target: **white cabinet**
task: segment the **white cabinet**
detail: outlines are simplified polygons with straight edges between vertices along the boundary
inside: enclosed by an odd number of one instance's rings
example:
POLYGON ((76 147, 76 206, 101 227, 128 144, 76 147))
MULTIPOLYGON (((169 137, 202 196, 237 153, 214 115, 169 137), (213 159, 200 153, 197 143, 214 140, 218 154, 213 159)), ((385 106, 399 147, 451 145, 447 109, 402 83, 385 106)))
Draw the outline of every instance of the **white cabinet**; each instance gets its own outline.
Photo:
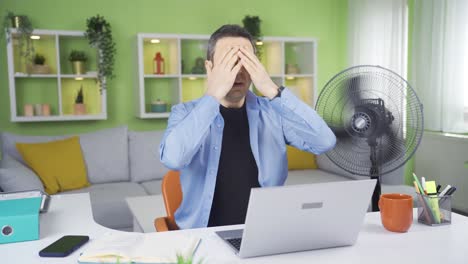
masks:
POLYGON ((97 50, 89 46, 83 31, 34 30, 33 35, 36 39, 32 41, 36 53, 44 56, 46 67, 41 69, 32 68, 31 63, 26 61, 21 55, 20 47, 18 43, 18 35, 15 29, 11 29, 11 40, 7 44, 9 88, 11 122, 20 122, 59 121, 88 120, 102 120, 107 118, 106 91, 101 89, 97 82, 97 50), (71 63, 68 59, 72 50, 84 51, 88 58, 86 73, 81 75, 73 74, 71 63), (74 105, 78 92, 82 87, 86 114, 75 114, 74 105), (37 111, 31 116, 26 107, 40 108, 44 105, 50 109, 50 115, 44 115, 37 111))
MULTIPOLYGON (((139 33, 137 37, 137 62, 138 82, 136 86, 136 116, 140 118, 167 118, 170 113, 170 107, 176 104, 192 100, 202 96, 206 88, 206 78, 204 66, 209 35, 191 35, 144 33, 139 33), (162 60, 156 57, 159 52, 164 60, 164 73, 157 74, 157 64, 162 60)), ((316 40, 311 38, 277 37, 264 37, 262 43, 256 43, 261 51, 261 61, 277 85, 283 85, 289 88, 304 101, 313 106, 316 99, 316 40)), ((257 92, 252 84, 252 91, 257 92)))

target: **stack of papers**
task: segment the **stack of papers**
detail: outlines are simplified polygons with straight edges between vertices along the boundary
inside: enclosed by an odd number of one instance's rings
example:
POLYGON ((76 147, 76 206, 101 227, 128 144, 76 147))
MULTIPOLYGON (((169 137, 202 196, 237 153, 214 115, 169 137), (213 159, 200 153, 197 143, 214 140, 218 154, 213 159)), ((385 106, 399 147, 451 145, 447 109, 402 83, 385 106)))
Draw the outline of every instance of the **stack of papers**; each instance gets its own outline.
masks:
POLYGON ((185 258, 192 257, 200 242, 200 238, 178 234, 173 232, 155 233, 136 233, 114 232, 105 234, 100 238, 93 241, 83 249, 84 251, 77 261, 82 264, 89 263, 177 263, 177 255, 181 255, 185 258))

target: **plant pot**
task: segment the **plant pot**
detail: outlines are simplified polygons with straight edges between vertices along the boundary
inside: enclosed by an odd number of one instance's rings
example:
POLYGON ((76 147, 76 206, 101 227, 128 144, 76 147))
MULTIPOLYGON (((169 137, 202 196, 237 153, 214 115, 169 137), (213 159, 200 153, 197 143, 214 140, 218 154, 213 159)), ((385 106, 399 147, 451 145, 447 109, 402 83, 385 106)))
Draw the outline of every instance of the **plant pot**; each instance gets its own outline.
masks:
POLYGON ((151 112, 158 113, 162 113, 167 112, 167 105, 164 101, 158 100, 151 103, 151 112))
POLYGON ((84 104, 74 104, 74 114, 77 115, 85 115, 86 113, 86 105, 84 104))
POLYGON ((29 64, 28 64, 27 68, 27 72, 31 74, 50 74, 51 71, 49 66, 47 65, 29 64))
POLYGON ((72 61, 72 68, 73 74, 80 75, 84 75, 86 73, 85 70, 85 63, 82 61, 72 61))

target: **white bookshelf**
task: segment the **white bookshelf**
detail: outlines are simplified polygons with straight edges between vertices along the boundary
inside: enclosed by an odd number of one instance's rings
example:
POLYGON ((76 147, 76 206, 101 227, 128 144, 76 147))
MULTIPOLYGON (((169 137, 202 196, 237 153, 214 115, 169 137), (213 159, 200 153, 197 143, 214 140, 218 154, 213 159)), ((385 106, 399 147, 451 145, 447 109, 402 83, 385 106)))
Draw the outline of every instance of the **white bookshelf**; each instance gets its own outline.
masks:
POLYGON ((97 59, 97 51, 88 45, 83 31, 41 30, 34 30, 33 35, 40 36, 40 40, 33 40, 36 53, 43 54, 46 58, 46 63, 52 71, 48 74, 28 74, 24 60, 20 55, 17 39, 18 35, 16 29, 11 29, 11 41, 7 43, 8 74, 9 82, 10 110, 10 118, 12 122, 38 122, 92 120, 107 120, 107 100, 106 91, 101 89, 96 81, 97 77, 96 63, 97 59), (88 58, 88 73, 81 75, 73 74, 68 59, 69 53, 73 50, 84 50, 88 58), (51 108, 51 116, 25 116, 23 109, 25 104, 49 104, 51 108), (72 110, 74 98, 82 85, 83 87, 86 107, 88 113, 84 115, 73 115, 72 110))
MULTIPOLYGON (((170 113, 170 107, 176 104, 195 99, 203 95, 206 87, 206 74, 192 73, 195 59, 199 57, 205 60, 209 35, 139 33, 137 36, 137 82, 135 91, 136 105, 136 116, 143 119, 150 118, 168 118, 170 113), (165 62, 166 74, 153 74, 152 69, 152 61, 156 52, 161 52, 165 62), (162 100, 168 103, 166 112, 151 112, 151 102, 158 99, 162 100)), ((279 85, 283 85, 289 88, 304 101, 313 106, 316 100, 317 52, 317 41, 313 38, 279 37, 263 37, 261 60, 273 81, 279 85), (288 73, 286 64, 297 65, 298 72, 288 73)), ((256 88, 252 85, 251 90, 256 92, 256 88)))

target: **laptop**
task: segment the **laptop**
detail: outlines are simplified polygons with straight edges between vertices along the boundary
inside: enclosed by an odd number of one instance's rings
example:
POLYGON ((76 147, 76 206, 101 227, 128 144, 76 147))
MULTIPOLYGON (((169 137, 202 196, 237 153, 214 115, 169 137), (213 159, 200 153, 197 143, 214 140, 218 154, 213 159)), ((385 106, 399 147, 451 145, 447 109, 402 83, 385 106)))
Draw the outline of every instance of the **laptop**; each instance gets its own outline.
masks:
POLYGON ((355 180, 357 181, 334 182, 276 187, 253 188, 251 191, 244 229, 228 230, 215 232, 219 237, 229 244, 239 257, 244 258, 326 248, 348 246, 355 244, 375 187, 376 180, 355 180))

